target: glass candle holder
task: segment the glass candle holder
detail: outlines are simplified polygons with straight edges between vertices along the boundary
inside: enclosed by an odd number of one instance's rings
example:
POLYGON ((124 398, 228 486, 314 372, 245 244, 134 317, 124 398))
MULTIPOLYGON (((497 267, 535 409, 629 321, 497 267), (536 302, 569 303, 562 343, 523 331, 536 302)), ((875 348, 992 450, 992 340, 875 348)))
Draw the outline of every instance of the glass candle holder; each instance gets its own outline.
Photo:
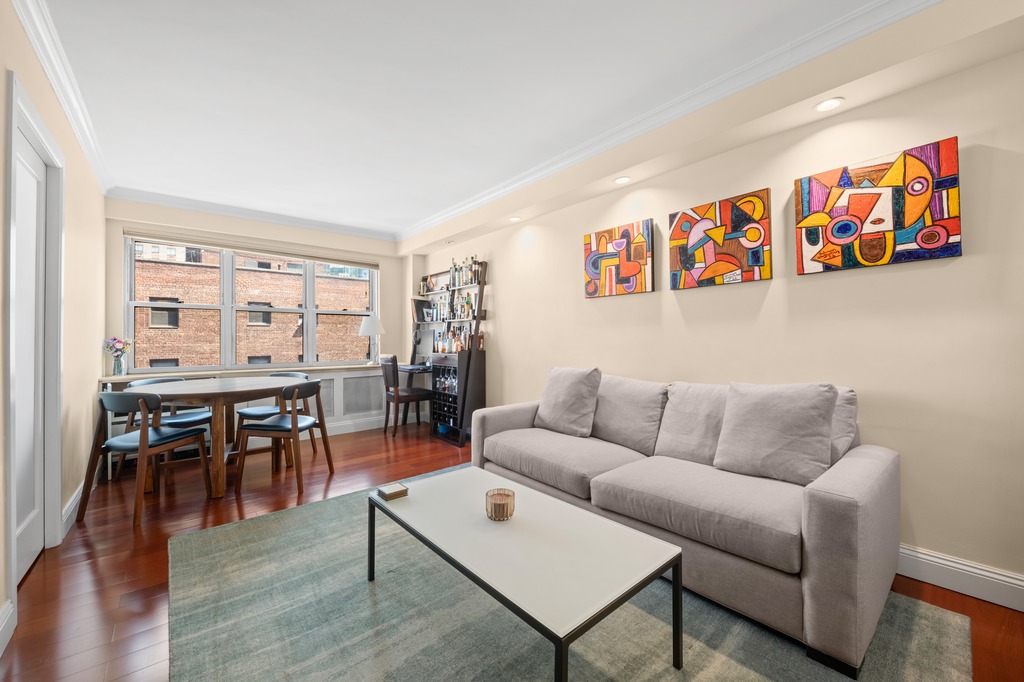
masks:
POLYGON ((487 491, 485 498, 485 506, 487 517, 493 521, 505 521, 513 516, 515 504, 515 492, 506 488, 498 488, 487 491))

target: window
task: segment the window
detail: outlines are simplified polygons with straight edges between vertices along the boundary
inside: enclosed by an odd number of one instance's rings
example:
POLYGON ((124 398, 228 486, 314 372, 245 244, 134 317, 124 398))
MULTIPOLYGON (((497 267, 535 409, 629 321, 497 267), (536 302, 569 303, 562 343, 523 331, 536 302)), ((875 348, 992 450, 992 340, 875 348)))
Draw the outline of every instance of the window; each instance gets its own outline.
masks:
MULTIPOLYGON (((170 328, 177 329, 179 325, 179 313, 177 308, 154 308, 150 309, 150 317, 149 328, 170 328)), ((179 299, 172 297, 151 297, 148 299, 152 302, 165 302, 180 303, 179 299)))
POLYGON ((165 366, 229 368, 258 364, 301 366, 363 362, 377 355, 376 338, 357 336, 363 317, 377 312, 377 269, 271 255, 127 238, 125 250, 130 285, 126 313, 126 327, 133 330, 133 362, 136 369, 165 366))
MULTIPOLYGON (((272 321, 271 312, 255 311, 248 311, 248 324, 251 326, 270 326, 272 321)), ((270 302, 260 302, 249 301, 248 306, 271 307, 270 302)))

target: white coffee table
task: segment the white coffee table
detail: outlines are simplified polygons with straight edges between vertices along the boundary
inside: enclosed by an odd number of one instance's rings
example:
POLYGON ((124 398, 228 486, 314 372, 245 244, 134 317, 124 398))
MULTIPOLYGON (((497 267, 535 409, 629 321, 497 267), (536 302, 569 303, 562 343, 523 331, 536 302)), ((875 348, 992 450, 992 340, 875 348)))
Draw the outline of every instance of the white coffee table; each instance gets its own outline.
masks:
POLYGON ((380 510, 549 640, 555 644, 555 680, 568 680, 568 650, 571 643, 665 572, 672 568, 673 666, 681 670, 682 611, 681 598, 681 552, 680 548, 483 470, 473 467, 410 482, 408 496, 387 502, 372 492, 369 496, 368 529, 368 580, 374 580, 375 548, 375 511, 380 510), (499 487, 511 488, 516 493, 514 517, 504 522, 489 521, 485 514, 485 491, 499 487))

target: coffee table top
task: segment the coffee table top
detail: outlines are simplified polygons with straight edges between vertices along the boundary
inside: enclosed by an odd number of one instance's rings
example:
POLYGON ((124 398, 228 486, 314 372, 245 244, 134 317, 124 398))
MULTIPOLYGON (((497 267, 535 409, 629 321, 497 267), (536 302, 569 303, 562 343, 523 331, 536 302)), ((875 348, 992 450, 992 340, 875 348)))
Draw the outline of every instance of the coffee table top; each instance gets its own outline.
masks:
POLYGON ((389 501, 376 501, 558 636, 566 635, 680 554, 680 548, 481 469, 472 467, 406 483, 409 496, 389 501), (491 522, 485 515, 485 491, 499 486, 516 491, 514 516, 506 522, 491 522))

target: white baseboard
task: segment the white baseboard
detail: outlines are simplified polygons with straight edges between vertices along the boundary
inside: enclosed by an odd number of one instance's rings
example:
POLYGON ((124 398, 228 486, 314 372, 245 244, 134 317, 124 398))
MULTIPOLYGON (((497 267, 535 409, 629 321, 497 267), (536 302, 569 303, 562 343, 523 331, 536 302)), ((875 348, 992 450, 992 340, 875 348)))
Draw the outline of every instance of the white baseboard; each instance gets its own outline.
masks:
POLYGON ((62 524, 61 543, 75 523, 79 506, 83 492, 83 485, 79 485, 71 499, 62 511, 62 524))
POLYGON ((12 600, 8 599, 0 606, 0 654, 5 650, 13 635, 16 625, 16 614, 14 604, 12 600))
POLYGON ((1024 612, 1024 576, 924 549, 901 545, 897 573, 905 576, 1016 610, 1024 612))

